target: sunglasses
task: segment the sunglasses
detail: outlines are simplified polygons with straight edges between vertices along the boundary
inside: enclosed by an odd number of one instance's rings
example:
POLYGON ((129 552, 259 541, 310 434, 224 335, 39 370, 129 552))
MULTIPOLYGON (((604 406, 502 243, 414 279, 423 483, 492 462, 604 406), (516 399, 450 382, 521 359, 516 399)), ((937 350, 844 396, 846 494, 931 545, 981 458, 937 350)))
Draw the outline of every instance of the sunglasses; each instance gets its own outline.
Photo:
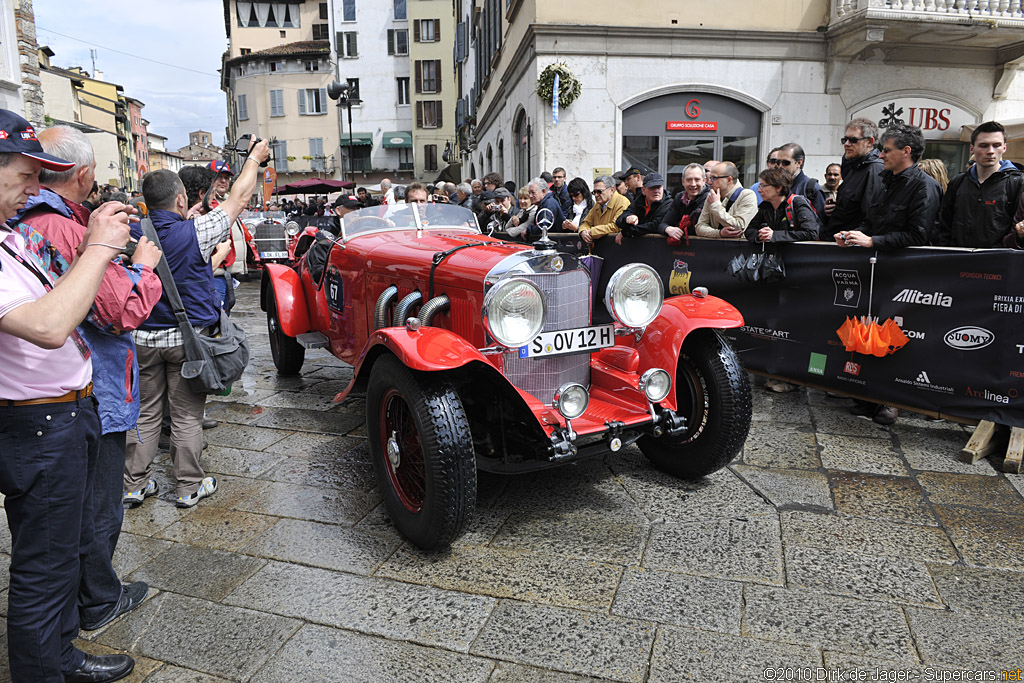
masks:
POLYGON ((866 137, 861 137, 845 136, 840 139, 843 144, 855 144, 859 142, 870 138, 866 137))
POLYGON ((727 175, 721 176, 716 175, 710 174, 712 175, 708 175, 708 179, 712 181, 714 181, 720 179, 727 179, 732 177, 727 175))
POLYGON ((592 193, 595 196, 599 196, 601 195, 610 188, 606 188, 602 190, 595 189, 592 193))
POLYGON ((767 163, 774 165, 781 165, 785 167, 789 167, 793 162, 792 160, 782 160, 775 158, 769 158, 767 163))

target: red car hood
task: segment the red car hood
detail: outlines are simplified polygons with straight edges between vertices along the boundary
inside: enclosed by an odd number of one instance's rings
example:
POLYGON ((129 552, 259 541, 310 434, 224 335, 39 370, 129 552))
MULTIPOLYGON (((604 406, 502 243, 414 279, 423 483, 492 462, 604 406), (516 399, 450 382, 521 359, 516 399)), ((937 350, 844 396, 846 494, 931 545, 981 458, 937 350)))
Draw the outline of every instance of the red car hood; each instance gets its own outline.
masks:
POLYGON ((385 274, 392 278, 409 278, 426 283, 429 279, 432 266, 436 258, 441 260, 435 271, 435 287, 482 290, 484 277, 496 265, 509 256, 532 248, 526 245, 509 244, 500 240, 479 234, 438 231, 423 232, 417 237, 414 231, 394 231, 352 238, 347 244, 348 248, 361 250, 365 255, 365 269, 367 273, 385 274))

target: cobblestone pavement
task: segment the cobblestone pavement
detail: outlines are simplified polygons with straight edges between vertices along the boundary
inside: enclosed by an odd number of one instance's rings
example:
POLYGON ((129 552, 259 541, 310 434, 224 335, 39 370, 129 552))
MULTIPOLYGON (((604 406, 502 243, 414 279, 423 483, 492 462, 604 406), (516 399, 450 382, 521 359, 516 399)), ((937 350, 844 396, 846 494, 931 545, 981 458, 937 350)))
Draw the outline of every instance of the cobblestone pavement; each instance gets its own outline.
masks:
MULTIPOLYGON (((353 371, 323 351, 309 352, 301 377, 278 378, 272 363, 255 282, 242 285, 236 315, 250 332, 253 363, 228 397, 212 399, 207 413, 221 424, 208 432, 203 464, 221 482, 218 493, 189 511, 175 508, 169 492, 127 513, 115 563, 125 579, 149 581, 151 592, 143 606, 79 643, 90 652, 130 651, 138 660, 132 681, 534 681, 759 681, 768 667, 792 667, 769 673, 768 680, 807 680, 825 669, 910 670, 939 681, 943 671, 1016 669, 1024 664, 1024 476, 1003 474, 987 460, 968 466, 957 457, 969 434, 962 426, 903 416, 891 430, 846 413, 848 402, 814 391, 770 395, 756 379, 754 422, 742 459, 700 483, 678 481, 651 468, 635 448, 592 462, 519 477, 480 474, 478 512, 467 534, 448 552, 429 556, 402 541, 386 519, 368 457, 361 398, 331 403, 353 371)), ((171 491, 168 455, 163 453, 155 473, 164 493, 171 491)), ((0 599, 6 611, 7 557, 3 556, 0 599)), ((9 553, 10 540, 4 524, 0 549, 9 553)))

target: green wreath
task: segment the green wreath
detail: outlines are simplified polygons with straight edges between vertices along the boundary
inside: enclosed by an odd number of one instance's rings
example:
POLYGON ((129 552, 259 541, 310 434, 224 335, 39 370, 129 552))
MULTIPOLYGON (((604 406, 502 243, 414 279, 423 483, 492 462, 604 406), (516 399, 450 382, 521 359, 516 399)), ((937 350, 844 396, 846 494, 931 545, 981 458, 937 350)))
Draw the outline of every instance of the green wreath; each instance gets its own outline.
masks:
POLYGON ((556 63, 548 66, 542 71, 537 81, 536 91, 543 101, 548 102, 552 101, 555 73, 559 78, 559 107, 567 107, 578 98, 581 92, 581 85, 564 63, 556 63))

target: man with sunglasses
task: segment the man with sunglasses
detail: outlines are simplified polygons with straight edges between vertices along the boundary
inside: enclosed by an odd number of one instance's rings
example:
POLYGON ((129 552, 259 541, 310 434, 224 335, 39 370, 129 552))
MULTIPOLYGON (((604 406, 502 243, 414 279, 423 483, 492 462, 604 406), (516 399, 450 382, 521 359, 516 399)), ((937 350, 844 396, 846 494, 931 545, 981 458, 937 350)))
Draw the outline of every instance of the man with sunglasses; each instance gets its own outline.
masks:
POLYGON ((598 239, 605 235, 619 233, 619 228, 616 224, 617 220, 624 211, 629 208, 629 200, 616 190, 616 180, 610 176, 598 176, 594 181, 593 195, 595 204, 581 222, 578 231, 584 242, 591 245, 598 239))
POLYGON ((712 238, 738 238, 742 236, 747 225, 758 212, 758 201, 753 192, 744 188, 738 180, 739 173, 737 167, 731 162, 721 162, 714 167, 712 174, 708 175, 710 189, 695 228, 697 236, 712 238))
POLYGON ((816 214, 820 217, 825 215, 825 209, 824 194, 817 180, 809 177, 802 170, 804 165, 805 155, 803 148, 795 142, 783 144, 769 159, 769 166, 778 166, 789 172, 793 179, 791 190, 792 194, 806 197, 810 202, 816 214))
POLYGON ((878 130, 874 122, 865 118, 858 118, 850 121, 841 140, 844 147, 844 155, 841 167, 842 182, 838 189, 834 205, 826 206, 821 237, 822 241, 831 241, 836 233, 859 229, 864 223, 870 206, 883 190, 881 175, 884 166, 875 147, 878 130))

